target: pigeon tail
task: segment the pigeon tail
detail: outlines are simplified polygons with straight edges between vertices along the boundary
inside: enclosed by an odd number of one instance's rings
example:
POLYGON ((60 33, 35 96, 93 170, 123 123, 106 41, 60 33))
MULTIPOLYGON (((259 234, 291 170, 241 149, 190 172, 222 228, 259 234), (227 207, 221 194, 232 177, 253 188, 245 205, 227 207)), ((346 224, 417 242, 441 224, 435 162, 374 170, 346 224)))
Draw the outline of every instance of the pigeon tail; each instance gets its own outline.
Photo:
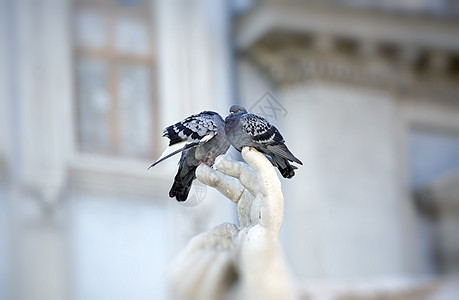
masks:
POLYGON ((169 192, 169 197, 174 198, 175 197, 177 201, 182 202, 186 201, 193 181, 195 178, 195 172, 197 168, 196 166, 189 166, 185 173, 182 172, 183 168, 180 167, 174 179, 174 182, 169 192))
POLYGON ((288 160, 282 157, 277 155, 273 155, 273 159, 277 166, 280 172, 283 177, 288 179, 292 178, 295 174, 293 166, 290 164, 288 160))

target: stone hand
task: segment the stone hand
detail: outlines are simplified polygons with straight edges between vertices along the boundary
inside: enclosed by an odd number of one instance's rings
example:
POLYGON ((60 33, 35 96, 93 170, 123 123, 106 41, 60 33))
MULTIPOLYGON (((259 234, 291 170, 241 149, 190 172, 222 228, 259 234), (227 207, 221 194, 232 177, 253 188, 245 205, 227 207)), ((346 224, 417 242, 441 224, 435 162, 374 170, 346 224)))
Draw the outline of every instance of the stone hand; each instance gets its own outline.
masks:
POLYGON ((242 151, 242 156, 247 163, 231 160, 224 156, 217 157, 215 164, 217 171, 205 165, 199 165, 196 174, 198 179, 206 185, 214 187, 229 199, 237 204, 237 210, 241 229, 255 224, 259 224, 264 227, 277 236, 281 226, 283 218, 283 197, 280 182, 275 170, 270 162, 264 155, 253 148, 244 147, 242 151))

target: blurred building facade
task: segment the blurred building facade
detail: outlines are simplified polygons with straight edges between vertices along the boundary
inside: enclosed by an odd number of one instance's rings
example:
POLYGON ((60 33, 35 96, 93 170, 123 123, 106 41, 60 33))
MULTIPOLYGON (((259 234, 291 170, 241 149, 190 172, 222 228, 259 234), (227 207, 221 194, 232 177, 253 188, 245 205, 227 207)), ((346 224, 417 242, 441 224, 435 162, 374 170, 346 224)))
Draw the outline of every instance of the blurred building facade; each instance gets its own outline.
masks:
POLYGON ((168 191, 175 175, 176 161, 167 162, 149 172, 145 171, 167 144, 161 136, 161 129, 191 114, 207 109, 225 112, 233 99, 230 77, 229 11, 225 2, 200 1, 190 6, 181 1, 108 0, 94 1, 8 1, 1 1, 1 117, 2 121, 1 134, 2 185, 1 190, 1 237, 0 299, 166 299, 167 265, 193 235, 226 221, 234 221, 234 215, 229 204, 215 192, 207 190, 207 201, 194 208, 182 206, 168 197, 168 191))
POLYGON ((313 282, 368 282, 390 279, 412 279, 453 274, 459 270, 459 83, 459 25, 455 1, 392 1, 376 6, 370 1, 346 1, 338 5, 331 1, 168 1, 122 0, 78 1, 64 0, 26 1, 0 0, 0 117, 3 123, 0 132, 0 299, 131 299, 166 298, 167 264, 193 235, 225 221, 234 221, 234 207, 214 191, 207 188, 205 201, 193 207, 181 206, 167 197, 176 162, 167 162, 148 172, 144 171, 166 144, 160 136, 161 129, 193 113, 211 108, 225 115, 231 103, 240 102, 252 111, 266 116, 281 130, 290 148, 304 163, 293 180, 284 180, 285 218, 281 236, 286 256, 298 285, 313 282))
MULTIPOLYGON (((382 7, 367 7, 363 5, 328 5, 313 1, 284 3, 269 1, 260 4, 240 19, 237 25, 236 44, 241 53, 239 63, 241 97, 246 104, 266 90, 274 90, 280 103, 289 113, 278 118, 284 129, 293 139, 291 146, 303 160, 305 167, 300 170, 296 179, 304 184, 288 180, 285 185, 287 203, 286 227, 292 226, 292 230, 285 230, 288 256, 297 258, 292 264, 304 278, 362 278, 435 273, 444 269, 457 269, 458 246, 447 245, 459 239, 442 227, 443 215, 434 220, 419 208, 412 191, 426 190, 443 176, 453 176, 449 180, 458 181, 458 68, 458 24, 453 9, 438 14, 431 6, 418 2, 412 7, 403 1, 392 4, 392 13, 382 7), (294 238, 300 228, 305 238, 300 241, 294 238), (302 195, 301 200, 288 201, 302 195)), ((457 215, 457 194, 445 204, 437 198, 431 205, 443 210, 443 204, 448 206, 448 215, 457 215)))

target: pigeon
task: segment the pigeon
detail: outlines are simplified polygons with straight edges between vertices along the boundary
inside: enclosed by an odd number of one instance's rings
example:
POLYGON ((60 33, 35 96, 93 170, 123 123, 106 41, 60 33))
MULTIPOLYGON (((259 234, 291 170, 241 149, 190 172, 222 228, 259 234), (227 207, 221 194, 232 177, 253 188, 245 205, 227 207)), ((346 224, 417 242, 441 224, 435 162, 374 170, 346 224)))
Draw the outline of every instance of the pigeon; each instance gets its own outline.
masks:
POLYGON ((181 202, 187 199, 193 181, 196 177, 195 172, 200 163, 205 163, 212 166, 216 157, 226 153, 230 145, 226 137, 224 127, 224 120, 218 113, 211 111, 204 111, 200 113, 192 115, 182 121, 168 127, 163 130, 163 137, 170 138, 169 146, 155 163, 148 168, 149 169, 168 158, 178 153, 182 153, 180 158, 178 171, 175 177, 174 182, 169 192, 169 196, 176 199, 181 202))
POLYGON ((271 124, 263 117, 253 114, 249 114, 245 108, 239 105, 233 105, 230 109, 230 113, 225 120, 225 130, 226 136, 232 146, 240 152, 244 146, 252 147, 269 156, 272 163, 277 167, 284 178, 293 178, 296 167, 291 165, 289 161, 302 165, 302 162, 291 153, 285 144, 285 140, 276 127, 271 124))

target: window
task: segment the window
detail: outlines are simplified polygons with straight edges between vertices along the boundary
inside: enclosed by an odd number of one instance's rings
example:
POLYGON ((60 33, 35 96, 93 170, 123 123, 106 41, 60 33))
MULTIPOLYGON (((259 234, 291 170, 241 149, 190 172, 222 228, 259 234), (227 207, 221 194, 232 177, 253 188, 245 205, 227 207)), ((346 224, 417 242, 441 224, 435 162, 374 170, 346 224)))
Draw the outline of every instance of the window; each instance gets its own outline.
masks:
POLYGON ((76 0, 74 7, 74 36, 76 95, 77 144, 80 151, 85 152, 149 158, 154 154, 156 145, 155 141, 157 104, 155 91, 154 64, 154 51, 151 2, 147 0, 76 0))

